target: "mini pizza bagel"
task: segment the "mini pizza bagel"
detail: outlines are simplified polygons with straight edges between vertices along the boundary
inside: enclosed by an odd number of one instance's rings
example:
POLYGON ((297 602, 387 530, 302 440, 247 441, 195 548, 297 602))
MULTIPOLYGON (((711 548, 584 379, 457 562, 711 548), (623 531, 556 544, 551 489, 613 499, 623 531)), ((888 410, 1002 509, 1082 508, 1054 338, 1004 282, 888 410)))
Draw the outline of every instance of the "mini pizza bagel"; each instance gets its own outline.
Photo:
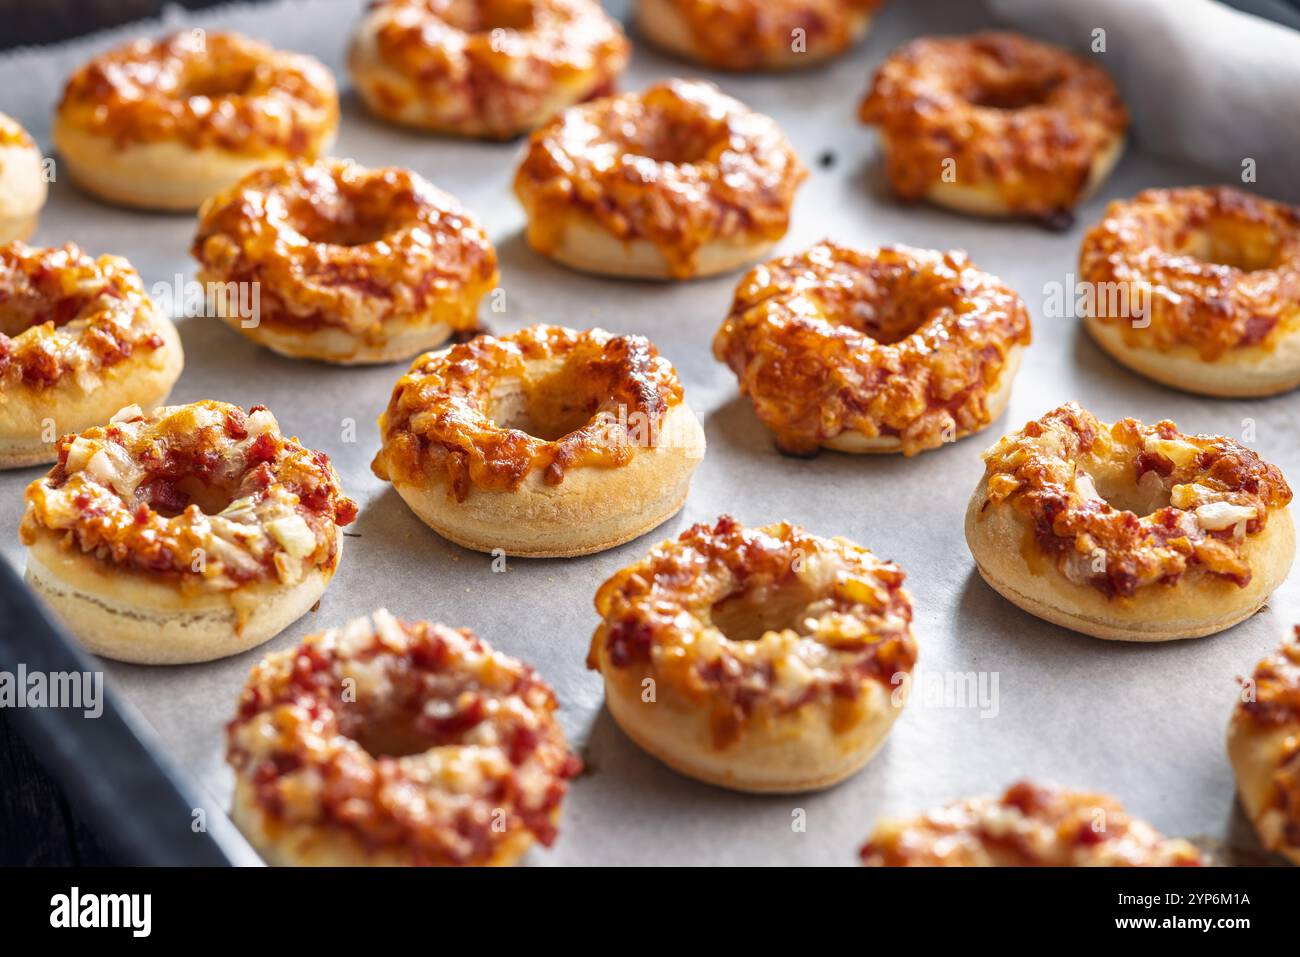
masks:
POLYGON ((454 334, 477 328, 479 302, 499 281, 497 255, 481 225, 455 201, 416 173, 396 168, 369 169, 341 159, 263 167, 203 203, 191 252, 199 263, 198 278, 212 288, 256 288, 258 314, 251 319, 230 307, 232 297, 217 300, 217 310, 227 324, 252 340, 283 355, 342 364, 382 363, 408 359, 447 341, 454 334))
POLYGON ((58 440, 58 461, 46 476, 28 486, 20 534, 28 549, 27 580, 89 651, 117 660, 145 664, 170 664, 206 661, 235 654, 268 640, 317 603, 337 567, 342 547, 340 528, 354 519, 357 505, 343 495, 329 458, 281 435, 272 413, 258 406, 247 412, 221 402, 206 401, 143 412, 137 407, 122 409, 110 422, 58 440))
POLYGON ((827 242, 802 253, 757 266, 739 284, 730 313, 712 343, 715 357, 731 367, 760 420, 774 432, 778 447, 789 454, 809 455, 824 447, 846 452, 901 452, 909 456, 984 429, 1005 410, 1022 356, 1031 339, 1030 321, 1021 298, 996 278, 975 268, 963 254, 893 246, 858 251, 827 242))
POLYGON ((35 230, 40 212, 46 200, 48 190, 43 158, 38 147, 23 127, 6 114, 0 113, 0 246, 16 241, 26 241, 35 230))
POLYGON ((157 41, 140 39, 94 58, 69 77, 53 125, 53 140, 73 180, 88 192, 110 202, 152 209, 193 210, 206 198, 261 165, 323 155, 333 143, 339 116, 337 91, 331 73, 315 58, 276 50, 237 34, 197 30, 179 33, 157 41))
POLYGON ((352 40, 347 65, 363 100, 373 113, 391 122, 428 131, 490 139, 508 139, 533 130, 572 104, 611 93, 629 58, 630 47, 618 22, 606 14, 597 0, 377 0, 370 5, 352 40))
POLYGON ((379 423, 383 445, 372 466, 376 475, 390 482, 415 513, 438 534, 468 549, 527 557, 577 556, 605 550, 644 534, 680 511, 705 447, 703 430, 685 400, 674 367, 645 338, 540 325, 498 338, 486 335, 419 358, 397 385, 379 423))
POLYGON ((125 259, 114 256, 90 257, 72 244, 56 249, 35 248, 16 242, 0 248, 0 468, 24 467, 55 460, 57 436, 101 424, 126 404, 150 408, 165 400, 183 368, 183 350, 175 327, 149 297, 138 274, 125 259))
POLYGON ((1244 809, 1264 847, 1300 865, 1300 627, 1275 652, 1261 660, 1243 688, 1228 729, 1228 754, 1236 776, 1238 792, 1244 809))
POLYGON ((980 797, 959 801, 912 818, 893 818, 880 821, 868 842, 861 848, 860 857, 867 867, 1146 867, 1203 866, 1199 850, 1186 840, 1164 837, 1146 822, 1130 816, 1119 802, 1103 794, 1074 791, 1022 781, 1011 786, 1000 798, 980 797))
POLYGON ((310 637, 294 648, 271 654, 252 669, 227 732, 227 760, 236 774, 232 819, 269 864, 295 866, 425 866, 514 864, 534 843, 552 843, 568 781, 581 770, 581 761, 570 753, 557 720, 555 693, 530 667, 494 649, 467 630, 426 622, 402 622, 382 610, 310 637))
POLYGON ((514 190, 528 217, 526 240, 535 251, 573 269, 628 278, 685 279, 729 271, 764 255, 787 231, 795 192, 808 174, 774 120, 756 113, 705 81, 669 80, 638 93, 606 98, 572 108, 532 135, 515 179, 514 190))
POLYGON ((1295 533, 1289 509, 1292 493, 1280 471, 1229 437, 1181 434, 1171 421, 1150 425, 1128 418, 1107 426, 1071 402, 1006 436, 984 454, 986 470, 971 499, 965 522, 966 538, 982 578, 1008 600, 1040 618, 1094 637, 1133 641, 1157 641, 1204 636, 1224 630, 1255 613, 1287 575, 1295 554, 1295 533))
POLYGON ((639 33, 662 50, 711 68, 737 71, 790 69, 819 64, 850 49, 867 34, 874 13, 884 0, 733 0, 723 3, 712 0, 636 0, 635 17, 639 33))
POLYGON ((911 629, 912 605, 901 569, 842 538, 822 539, 786 522, 750 529, 725 516, 714 525, 697 524, 605 581, 594 599, 601 621, 592 639, 587 666, 602 673, 609 713, 635 743, 676 771, 711 784, 742 791, 797 792, 828 788, 858 771, 878 749, 904 705, 917 650, 911 629))
POLYGON ((925 200, 962 212, 984 216, 1027 216, 1058 222, 1106 178, 1122 152, 1129 118, 1113 82, 1098 66, 1063 49, 1011 33, 986 32, 964 37, 931 37, 916 39, 889 56, 878 70, 860 112, 861 120, 879 128, 884 148, 886 174, 896 193, 907 201, 925 200))
POLYGON ((1300 387, 1300 208, 1269 201, 1227 186, 1147 190, 1132 199, 1111 203, 1102 221, 1086 234, 1080 253, 1080 279, 1095 289, 1124 293, 1088 297, 1084 324, 1097 344, 1120 363, 1155 381, 1187 392, 1226 397, 1269 396, 1300 387))

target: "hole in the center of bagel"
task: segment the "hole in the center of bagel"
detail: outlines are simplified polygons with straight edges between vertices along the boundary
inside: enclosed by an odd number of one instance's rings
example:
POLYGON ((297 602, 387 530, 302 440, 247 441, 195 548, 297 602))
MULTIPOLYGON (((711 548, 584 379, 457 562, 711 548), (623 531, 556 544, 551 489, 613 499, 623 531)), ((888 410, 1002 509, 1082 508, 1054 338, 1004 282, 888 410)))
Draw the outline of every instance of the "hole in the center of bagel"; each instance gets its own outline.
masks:
POLYGON ((422 753, 440 744, 438 737, 421 728, 414 715, 395 710, 390 713, 367 716, 353 731, 351 737, 370 755, 377 758, 383 757, 398 758, 422 753))
POLYGON ((1013 111, 1044 104, 1051 92, 1053 85, 1036 82, 1017 82, 980 87, 967 94, 967 100, 973 105, 989 109, 1013 111))
POLYGON ((707 161, 718 142, 717 135, 704 124, 685 119, 661 107, 651 107, 641 122, 630 124, 621 135, 623 146, 630 154, 646 157, 659 163, 675 165, 699 164, 707 161))
POLYGON ((146 483, 142 487, 148 506, 161 516, 170 518, 181 514, 191 505, 197 506, 205 515, 217 515, 227 508, 234 499, 235 493, 233 489, 217 482, 208 482, 192 474, 173 478, 160 477, 146 483))
POLYGON ((1278 260, 1278 243, 1276 237, 1266 230, 1250 226, 1242 226, 1235 223, 1221 223, 1204 230, 1190 232, 1183 248, 1174 251, 1183 254, 1190 255, 1203 261, 1248 272, 1260 271, 1275 268, 1278 260))
POLYGON ((656 136, 635 145, 634 152, 661 163, 676 165, 684 165, 698 163, 706 158, 709 148, 699 137, 675 125, 670 125, 656 136))
POLYGON ((728 640, 738 642, 759 640, 766 632, 788 629, 799 630, 800 616, 815 597, 808 587, 797 579, 776 589, 744 590, 726 596, 712 605, 710 614, 711 622, 728 640))
POLYGON ((844 324, 852 327, 881 345, 891 345, 902 341, 915 333, 931 318, 930 313, 920 302, 905 294, 894 294, 871 300, 862 299, 855 301, 838 315, 838 320, 844 324))
POLYGON ((20 292, 6 297, 0 296, 0 334, 16 337, 30 329, 46 322, 53 322, 56 328, 75 320, 92 300, 93 296, 73 294, 51 300, 36 292, 25 294, 20 292))
POLYGON ((382 240, 390 231, 393 224, 383 217, 356 216, 346 219, 328 219, 316 213, 309 213, 297 222, 297 230, 311 242, 346 247, 366 245, 382 240))
POLYGON ((491 418, 503 428, 518 430, 543 441, 556 441, 586 426, 596 411, 588 397, 582 395, 576 384, 556 375, 539 381, 527 389, 519 388, 497 397, 491 411, 491 418))
POLYGON ((1092 476, 1094 486, 1102 499, 1114 509, 1131 512, 1142 518, 1171 505, 1171 493, 1160 480, 1158 474, 1152 471, 1145 472, 1139 480, 1135 481, 1131 478, 1131 471, 1126 474, 1104 474, 1092 476))
POLYGON ((182 98, 197 97, 217 98, 227 96, 240 96, 246 93, 252 85, 254 71, 251 67, 243 70, 224 71, 215 71, 199 73, 185 79, 181 85, 179 91, 182 98))

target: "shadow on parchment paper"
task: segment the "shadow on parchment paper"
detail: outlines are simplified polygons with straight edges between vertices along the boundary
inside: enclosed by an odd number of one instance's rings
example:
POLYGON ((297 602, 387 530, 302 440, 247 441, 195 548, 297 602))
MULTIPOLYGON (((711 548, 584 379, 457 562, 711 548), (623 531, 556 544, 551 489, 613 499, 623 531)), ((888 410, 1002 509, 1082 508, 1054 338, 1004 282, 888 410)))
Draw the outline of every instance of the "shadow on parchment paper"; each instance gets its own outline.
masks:
MULTIPOLYGON (((129 204, 115 202, 89 193, 80 186, 62 163, 62 158, 51 144, 47 148, 42 146, 42 156, 54 159, 54 176, 49 182, 50 200, 57 198, 60 216, 66 221, 91 223, 108 209, 125 211, 137 217, 152 217, 174 223, 186 219, 193 221, 195 217, 194 210, 142 209, 129 204)), ((49 245, 59 245, 67 241, 78 241, 76 234, 60 236, 56 242, 51 241, 49 245)))
POLYGON ((862 183, 871 199, 885 207, 900 212, 905 211, 915 205, 900 199, 894 191, 887 176, 884 155, 877 136, 867 153, 859 160, 857 179, 862 183))
MULTIPOLYGON (((868 472, 873 476, 900 483, 923 483, 931 479, 932 470, 949 461, 948 456, 972 457, 972 471, 978 466, 978 453, 991 443, 980 433, 909 458, 900 454, 853 454, 824 448, 807 457, 782 453, 776 445, 773 433, 760 421, 749 399, 737 391, 729 400, 713 409, 706 417, 704 423, 707 439, 712 447, 723 448, 729 452, 762 457, 768 466, 800 470, 816 467, 827 480, 835 478, 849 479, 860 473, 868 472)), ((998 435, 998 424, 1005 419, 1005 412, 987 431, 998 435)))
MULTIPOLYGON (((397 572, 411 568, 413 558, 422 563, 432 563, 445 560, 459 562, 469 558, 489 562, 491 557, 461 547, 440 536, 421 521, 391 485, 387 485, 381 493, 369 499, 360 510, 354 523, 344 531, 350 540, 347 547, 366 556, 366 561, 372 563, 371 572, 379 572, 387 565, 397 572)), ((402 577, 388 578, 378 574, 379 579, 399 583, 402 577)))
MULTIPOLYGON (((686 814, 688 825, 680 838, 693 840, 698 829, 711 830, 713 821, 720 830, 736 826, 738 801, 744 802, 756 815, 765 810, 787 812, 794 807, 805 808, 810 818, 817 813, 817 805, 872 775, 888 775, 891 762, 891 739, 887 739, 868 764, 846 781, 827 790, 798 794, 753 794, 733 791, 695 780, 673 770, 643 750, 623 732, 603 705, 596 713, 581 750, 585 768, 573 787, 583 789, 586 802, 616 802, 628 815, 655 819, 656 840, 674 841, 673 822, 686 814), (608 787, 608 794, 597 793, 608 787)), ((771 857, 765 864, 797 864, 807 852, 802 844, 809 836, 782 825, 769 846, 771 857)), ((876 809, 864 805, 858 809, 861 815, 861 831, 864 839, 877 816, 876 809)), ((840 864, 854 865, 856 844, 844 847, 840 864)), ((589 864, 611 863, 613 859, 584 861, 589 864)))
MULTIPOLYGON (((261 380, 278 362, 299 360, 287 360, 258 345, 215 316, 194 316, 174 320, 186 358, 186 366, 200 358, 208 359, 217 355, 220 362, 237 365, 240 373, 236 380, 242 386, 261 380)), ((185 384, 185 370, 182 374, 181 384, 185 384)))
MULTIPOLYGON (((377 136, 396 136, 413 145, 436 143, 440 138, 437 134, 425 132, 387 121, 373 113, 367 108, 355 88, 350 87, 341 91, 339 98, 341 119, 340 130, 345 130, 349 140, 362 145, 377 136)), ((364 165, 372 166, 391 165, 373 158, 362 146, 352 158, 364 165)), ((340 155, 337 145, 331 155, 340 155)))
POLYGON ((728 401, 712 410, 705 418, 704 425, 707 441, 730 452, 756 453, 771 458, 781 458, 781 454, 775 447, 772 434, 757 417, 749 400, 737 392, 728 401))
MULTIPOLYGON (((1002 596, 986 583, 972 563, 958 603, 959 616, 965 620, 999 621, 997 637, 999 641, 1015 642, 1018 651, 1033 653, 1045 662, 1065 665, 1078 659, 1078 648, 1070 648, 1066 645, 1101 647, 1108 656, 1153 657, 1163 654, 1174 655, 1184 652, 1188 643, 1181 641, 1130 641, 1098 639, 1049 622, 1030 614, 1002 596)), ((1207 636, 1195 641, 1212 641, 1216 636, 1207 636)), ((1220 635, 1231 635, 1231 628, 1220 635)))
MULTIPOLYGON (((1144 390, 1150 397, 1142 404, 1142 408, 1160 408, 1160 402, 1171 395, 1200 401, 1206 409, 1221 408, 1235 402, 1240 408, 1267 408, 1267 414, 1272 414, 1277 407, 1291 408, 1284 403, 1295 403, 1295 391, 1260 397, 1224 398, 1205 396, 1164 385, 1135 372, 1113 359, 1098 346, 1086 329, 1081 320, 1077 320, 1072 338, 1072 359, 1090 380, 1105 382, 1108 378, 1123 377, 1126 381, 1126 388, 1144 390)), ((1271 427, 1285 428, 1293 444, 1300 438, 1300 417, 1293 416, 1283 417, 1279 416, 1271 427)), ((1267 460, 1268 455, 1261 445, 1254 442, 1245 442, 1264 455, 1267 460)), ((1197 431, 1192 422, 1178 422, 1190 432, 1197 431)), ((1145 421, 1152 423, 1160 416, 1148 416, 1145 421)), ((1138 407, 1138 402, 1126 400, 1127 404, 1138 407)))
MULTIPOLYGON (((520 327, 536 322, 573 325, 575 317, 554 314, 550 303, 529 300, 515 301, 513 297, 523 295, 521 288, 533 289, 537 288, 562 289, 558 284, 582 275, 556 263, 537 253, 529 246, 522 229, 514 232, 497 243, 496 248, 504 287, 507 291, 507 310, 504 316, 511 320, 511 328, 520 327)), ((563 289, 564 295, 570 295, 577 290, 563 289)), ((585 277, 596 280, 600 277, 585 277)))
MULTIPOLYGON (((1140 390, 1149 394, 1148 398, 1141 404, 1142 408, 1158 407, 1163 398, 1171 394, 1186 396, 1190 394, 1154 381, 1131 370, 1111 357, 1095 342, 1085 327, 1082 319, 1073 320, 1074 326, 1071 342, 1071 356, 1079 371, 1080 378, 1103 384, 1120 377, 1125 380, 1125 387, 1140 390)), ((1126 404, 1138 407, 1139 403, 1125 399, 1126 404)))
MULTIPOLYGON (((1005 598, 984 581, 972 560, 958 603, 959 620, 997 622, 996 640, 1015 643, 1017 653, 1030 653, 1043 662, 1065 665, 1077 659, 1080 648, 1096 646, 1101 639, 1081 634, 1038 618, 1005 598)), ((1151 645, 1144 643, 1109 641, 1105 646, 1136 653, 1147 652, 1151 645)))

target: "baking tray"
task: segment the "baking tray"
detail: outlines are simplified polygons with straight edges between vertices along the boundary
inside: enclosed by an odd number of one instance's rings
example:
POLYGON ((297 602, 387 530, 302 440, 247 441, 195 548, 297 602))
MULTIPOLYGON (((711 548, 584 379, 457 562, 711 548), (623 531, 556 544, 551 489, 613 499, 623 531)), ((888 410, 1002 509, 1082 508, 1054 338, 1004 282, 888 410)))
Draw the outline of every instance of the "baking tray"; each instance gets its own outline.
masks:
MULTIPOLYGON (((158 751, 157 788, 180 779, 221 828, 232 781, 223 759, 224 727, 249 668, 261 655, 377 607, 472 628, 500 648, 533 664, 558 692, 563 727, 588 767, 570 790, 557 843, 528 857, 535 864, 849 864, 877 814, 910 812, 966 795, 999 791, 1021 775, 1112 793, 1168 834, 1192 836, 1254 861, 1259 850, 1237 807, 1223 740, 1236 684, 1300 617, 1300 592, 1293 577, 1253 619, 1214 638, 1152 646, 1101 642, 1042 623, 1001 600, 976 575, 962 535, 963 507, 982 470, 979 453, 1000 434, 1071 398, 1103 417, 1173 418, 1184 430, 1236 435, 1295 478, 1300 475, 1296 395, 1261 401, 1212 401, 1169 391, 1125 372, 1097 351, 1072 318, 1049 318, 1044 307, 1059 288, 1072 285, 1081 234, 1110 201, 1148 187, 1202 183, 1206 174, 1131 150, 1067 231, 972 219, 895 202, 884 182, 876 136, 856 122, 856 105, 877 62, 898 44, 921 33, 960 33, 989 25, 975 4, 918 0, 887 6, 866 45, 826 68, 785 77, 712 75, 638 45, 623 87, 634 90, 667 75, 710 76, 743 101, 778 118, 811 171, 780 251, 796 251, 826 237, 856 245, 896 242, 961 249, 1023 294, 1036 328, 1008 413, 987 433, 911 459, 823 454, 812 461, 781 457, 709 347, 739 275, 680 284, 637 284, 573 274, 532 254, 521 237, 523 217, 509 190, 521 146, 427 138, 373 120, 346 91, 337 155, 413 168, 460 198, 485 224, 500 252, 505 312, 483 314, 497 333, 544 321, 647 334, 675 364, 710 443, 683 513, 650 535, 604 554, 573 560, 513 560, 498 574, 489 556, 458 549, 430 532, 367 467, 379 441, 375 422, 403 365, 348 370, 276 357, 209 318, 178 321, 188 360, 173 401, 209 398, 271 407, 287 432, 330 454, 360 511, 338 574, 317 609, 264 647, 220 662, 158 669, 103 661, 110 687, 149 728, 133 738, 158 751), (861 774, 829 792, 797 796, 746 796, 706 786, 668 771, 625 738, 602 708, 602 681, 583 664, 596 619, 591 599, 599 583, 663 538, 728 511, 750 525, 788 518, 821 535, 844 535, 908 570, 920 651, 913 696, 884 748, 861 774)), ((190 216, 145 214, 102 206, 59 177, 33 241, 47 246, 73 240, 92 252, 126 255, 151 285, 192 278, 190 216)), ((272 6, 170 16, 167 27, 231 28, 323 59, 347 86, 342 54, 361 1, 289 0, 272 6)), ((50 118, 65 76, 89 55, 161 26, 151 24, 49 49, 0 56, 0 109, 17 117, 48 150, 50 118)), ((24 488, 40 470, 0 474, 0 553, 20 570, 25 558, 16 537, 24 488)), ((25 658, 41 636, 6 622, 6 649, 25 658)), ((238 838, 217 842, 225 855, 246 861, 238 838)), ((54 762, 76 791, 76 760, 54 762)), ((191 813, 174 800, 156 805, 157 815, 191 813)), ((66 724, 55 735, 84 733, 66 724)))

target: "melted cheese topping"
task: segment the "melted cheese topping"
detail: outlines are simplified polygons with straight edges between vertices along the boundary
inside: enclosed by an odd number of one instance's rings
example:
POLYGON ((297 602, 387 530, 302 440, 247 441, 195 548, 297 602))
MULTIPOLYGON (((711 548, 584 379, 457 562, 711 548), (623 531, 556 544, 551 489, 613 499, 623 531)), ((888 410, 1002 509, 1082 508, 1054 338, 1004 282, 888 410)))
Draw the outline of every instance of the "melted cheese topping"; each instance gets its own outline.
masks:
POLYGON ((456 200, 413 172, 395 168, 367 169, 344 159, 259 168, 203 204, 191 252, 200 264, 200 278, 206 282, 256 283, 259 291, 259 322, 302 330, 333 326, 379 343, 394 325, 445 322, 460 330, 475 328, 479 301, 498 282, 497 256, 483 228, 456 200))
POLYGON ((896 436, 909 456, 989 424, 988 398, 1000 380, 1010 348, 1031 342, 1030 320, 1019 296, 995 278, 971 265, 963 253, 929 251, 900 246, 857 251, 825 242, 806 252, 757 266, 740 283, 729 315, 714 339, 714 355, 733 370, 761 420, 775 432, 781 449, 803 455, 845 431, 855 431, 867 437, 896 436))
POLYGON ((1129 300, 1142 308, 1141 323, 1135 325, 1132 307, 1112 316, 1103 297, 1096 297, 1095 317, 1116 327, 1129 345, 1166 351, 1182 347, 1191 348, 1204 360, 1214 362, 1236 349, 1257 346, 1269 349, 1300 328, 1300 208, 1270 201, 1227 187, 1146 190, 1132 199, 1111 202, 1102 221, 1085 235, 1080 255, 1081 279, 1105 289, 1107 284, 1130 290, 1129 300))
POLYGON ((1056 558, 1061 571, 1074 582, 1090 584, 1109 596, 1130 596, 1155 583, 1173 584, 1194 568, 1246 586, 1253 572, 1243 553, 1245 542, 1262 531, 1271 513, 1288 505, 1293 494, 1279 470, 1230 438, 1181 434, 1171 421, 1147 425, 1130 418, 1107 426, 1071 402, 1003 438, 984 454, 989 493, 984 507, 1008 504, 1031 525, 1035 546, 1056 558), (1091 476, 1107 475, 1138 490, 1146 500, 1158 506, 1145 515, 1111 505, 1098 494, 1091 476))
POLYGON ((1259 661, 1252 675, 1253 695, 1243 695, 1237 706, 1233 721, 1248 723, 1255 732, 1265 733, 1280 730, 1286 733, 1273 775, 1270 801, 1259 822, 1261 835, 1274 850, 1287 846, 1300 849, 1300 626, 1276 652, 1259 661))
POLYGON ((398 382, 379 424, 384 444, 372 467, 378 477, 422 485, 429 470, 446 472, 458 500, 467 498, 471 488, 516 489, 531 472, 541 469, 547 482, 558 485, 571 468, 616 467, 629 463, 641 448, 652 448, 669 438, 658 431, 668 410, 682 401, 682 387, 673 366, 642 336, 615 336, 599 328, 580 332, 556 326, 536 325, 505 337, 480 336, 445 351, 423 355, 398 382), (579 424, 557 440, 546 440, 496 421, 495 398, 512 382, 524 394, 524 405, 579 424))
POLYGON ((1073 208, 1088 185, 1093 162, 1122 136, 1128 125, 1128 115, 1111 80, 1100 68, 1066 50, 1010 33, 981 33, 966 37, 924 38, 910 42, 889 56, 879 69, 859 114, 864 122, 878 126, 886 143, 886 172, 900 197, 922 199, 945 171, 945 160, 954 163, 955 183, 965 187, 991 189, 1010 209, 1039 216, 1073 208))
POLYGON ((697 54, 712 66, 734 70, 758 69, 790 57, 797 30, 805 52, 810 58, 831 56, 846 49, 851 44, 862 21, 882 5, 883 0, 730 0, 670 0, 671 5, 689 27, 697 54))
POLYGON ((414 865, 483 864, 522 834, 550 845, 567 780, 580 771, 580 761, 570 753, 554 716, 557 706, 553 690, 526 665, 493 649, 470 632, 424 622, 401 622, 382 610, 336 629, 307 637, 298 647, 266 657, 251 673, 227 733, 227 759, 239 777, 251 784, 257 804, 281 826, 307 826, 352 836, 363 848, 400 854, 414 865))
POLYGON ((73 244, 51 249, 29 247, 19 242, 0 248, 0 403, 4 402, 4 389, 21 387, 44 389, 72 380, 82 391, 91 392, 100 384, 100 371, 164 346, 157 329, 169 321, 146 294, 141 278, 126 260, 112 255, 93 260, 73 244))
POLYGON ((674 80, 654 85, 643 92, 607 98, 572 108, 533 135, 515 181, 515 190, 529 211, 529 243, 543 252, 559 246, 568 210, 577 209, 593 217, 619 240, 647 239, 660 250, 676 276, 693 276, 698 249, 718 239, 775 240, 785 234, 795 191, 808 175, 774 120, 753 112, 706 81, 674 80))
POLYGON ((58 108, 61 119, 87 132, 110 138, 119 145, 177 141, 196 149, 212 147, 243 155, 276 151, 287 157, 314 157, 337 126, 339 113, 336 85, 329 70, 312 57, 279 51, 234 33, 182 32, 158 41, 140 39, 95 58, 71 75, 58 108))
POLYGON ((281 435, 272 413, 258 406, 248 413, 225 403, 205 401, 183 406, 163 407, 145 415, 136 405, 121 410, 109 424, 58 440, 58 461, 48 475, 28 486, 21 535, 29 545, 42 533, 57 533, 66 547, 90 554, 106 565, 179 582, 185 588, 225 591, 249 582, 273 581, 294 584, 313 568, 333 568, 337 559, 339 530, 356 516, 356 504, 344 496, 329 458, 281 435))
POLYGON ((25 129, 16 120, 4 113, 0 113, 0 147, 24 147, 32 149, 37 148, 35 143, 25 129))
MULTIPOLYGON (((409 115, 416 105, 432 125, 465 126, 483 135, 509 137, 550 117, 540 111, 553 104, 558 92, 569 89, 574 102, 610 88, 627 63, 631 48, 619 25, 594 0, 382 0, 374 5, 366 42, 384 66, 402 78, 402 84, 387 83, 382 77, 368 79, 383 110, 393 115, 409 115)), ((354 47, 353 71, 360 66, 354 47)))
POLYGON ((595 603, 602 620, 593 638, 587 665, 654 679, 661 695, 668 689, 709 708, 715 746, 722 749, 739 738, 750 721, 785 714, 805 706, 832 704, 840 731, 855 725, 866 686, 877 682, 892 690, 916 662, 916 644, 911 632, 912 606, 900 568, 843 539, 821 539, 787 523, 749 530, 725 516, 712 527, 701 523, 655 548, 646 558, 615 573, 597 592, 595 603), (713 621, 723 607, 741 601, 755 609, 787 599, 795 605, 784 625, 763 628, 752 638, 730 639, 713 621))
POLYGON ((860 854, 866 866, 1199 866, 1203 863, 1197 849, 1185 840, 1165 838, 1147 823, 1129 816, 1118 802, 1106 795, 1069 791, 1022 782, 1012 786, 1001 798, 973 798, 927 812, 916 818, 881 821, 860 854))

